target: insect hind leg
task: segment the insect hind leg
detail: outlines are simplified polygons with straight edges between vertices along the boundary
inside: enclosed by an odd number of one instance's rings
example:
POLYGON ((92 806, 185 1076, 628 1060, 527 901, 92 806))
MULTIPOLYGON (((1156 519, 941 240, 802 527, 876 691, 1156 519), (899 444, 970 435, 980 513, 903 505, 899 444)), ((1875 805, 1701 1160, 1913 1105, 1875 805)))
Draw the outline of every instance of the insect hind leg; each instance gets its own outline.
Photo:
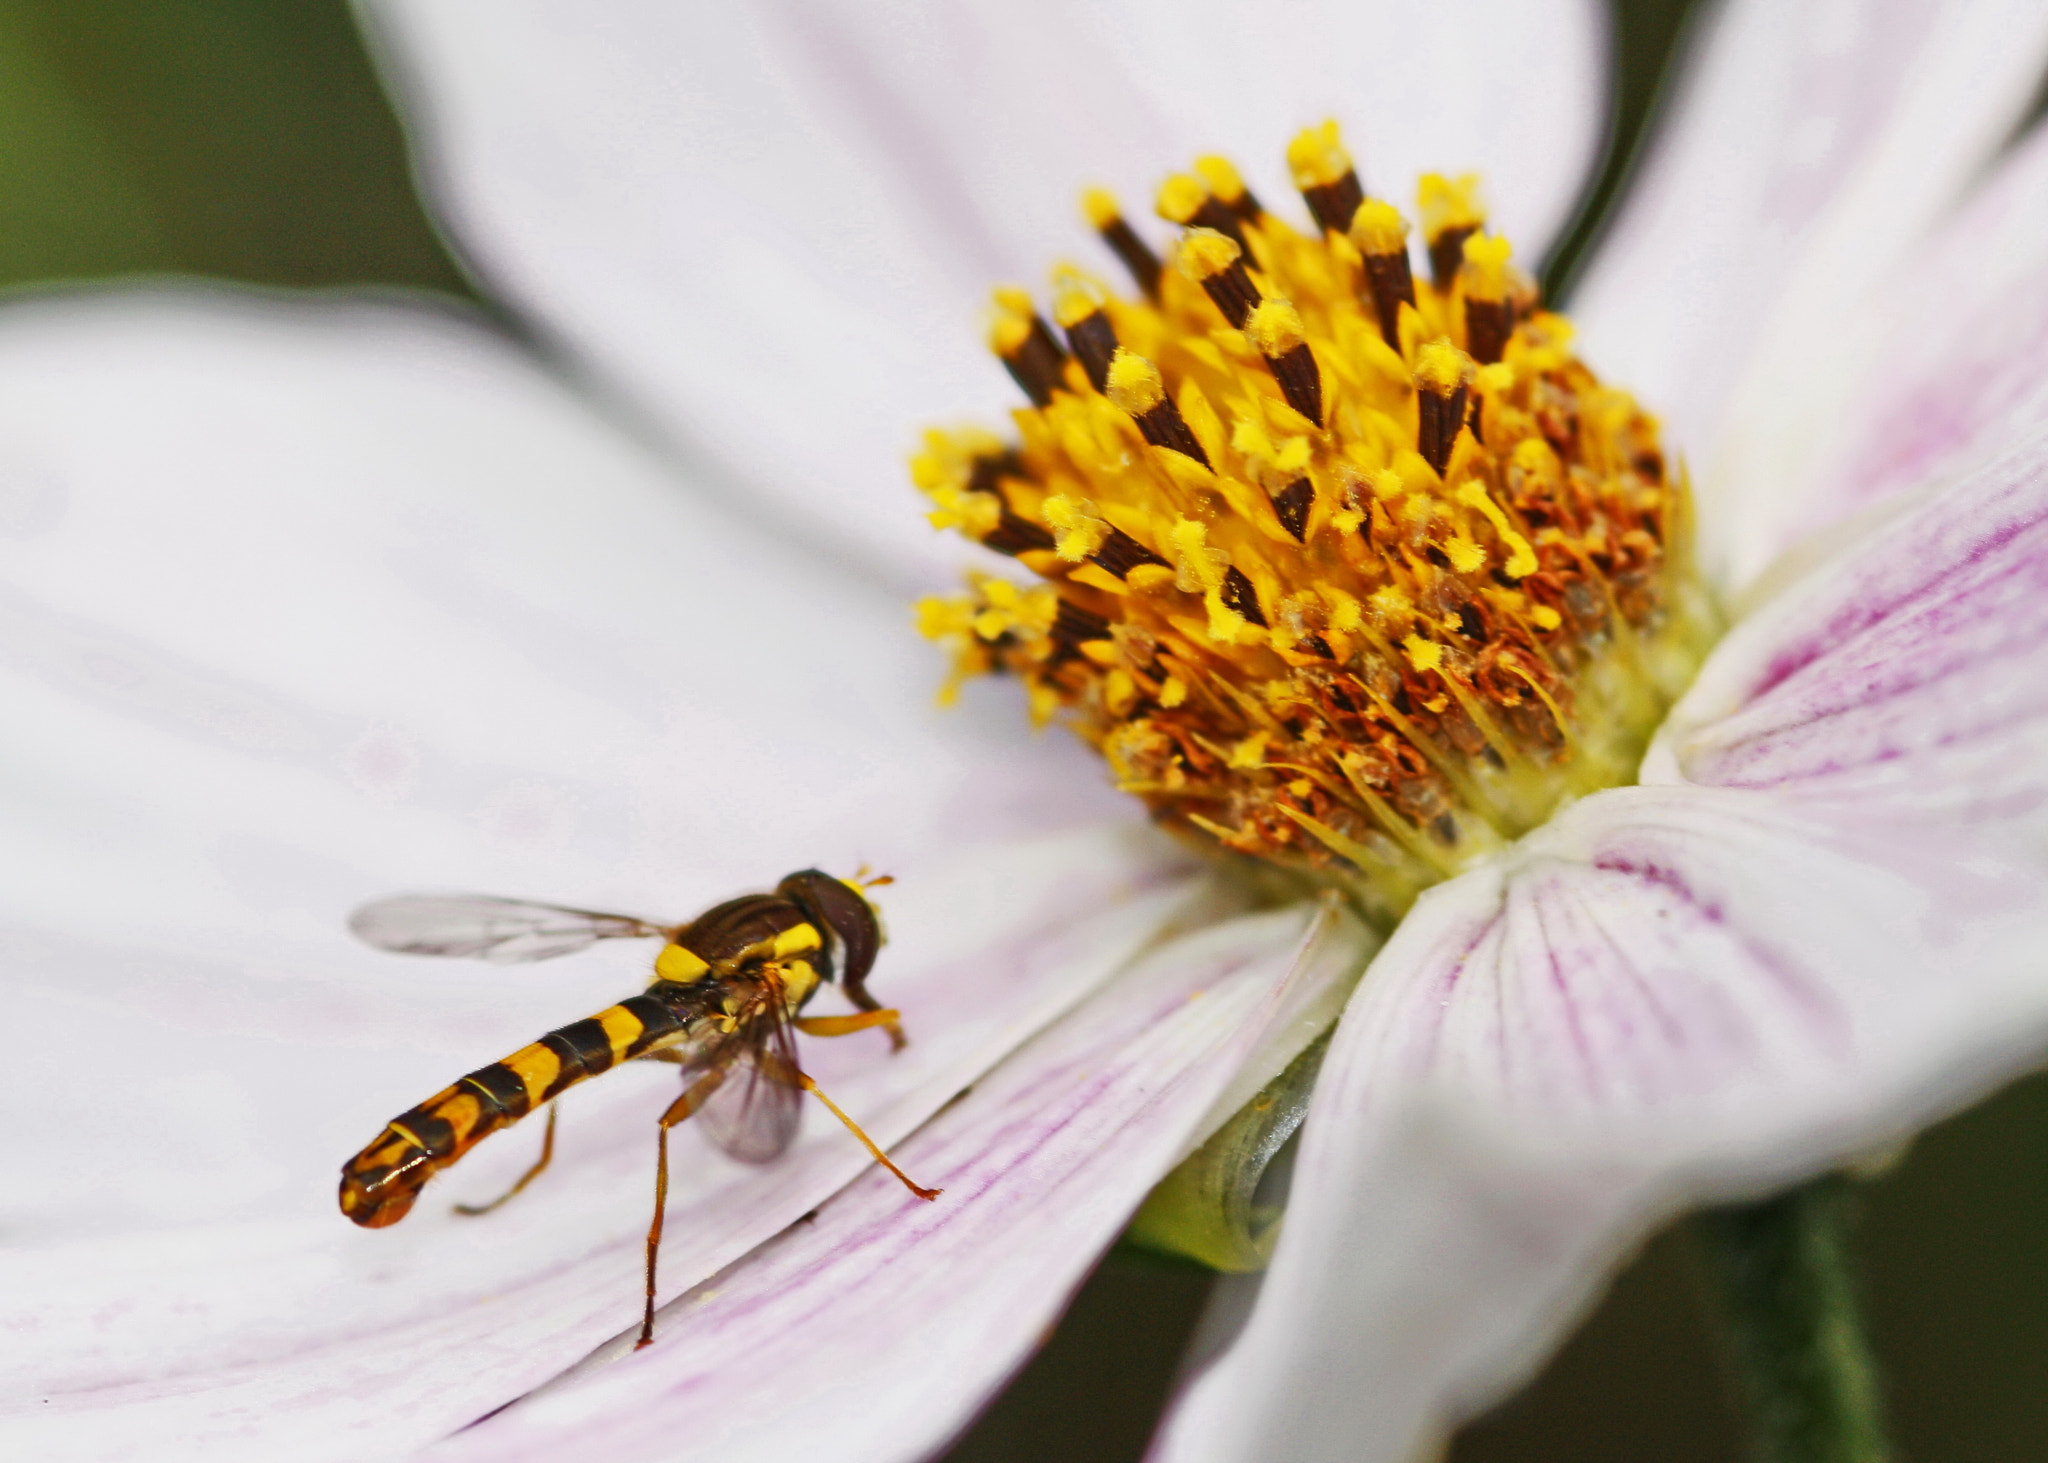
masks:
POLYGON ((480 1205, 458 1203, 452 1206, 455 1213, 469 1217, 479 1216, 488 1213, 502 1205, 521 1192, 550 1165, 554 1149, 558 1108, 556 1104, 550 1103, 540 1155, 534 1164, 505 1192, 495 1199, 480 1205))
POLYGON ((658 1121, 656 1190, 653 1216, 647 1238, 643 1322, 640 1335, 635 1345, 636 1350, 650 1345, 653 1339, 658 1255, 662 1236, 668 1180, 668 1160, 667 1141, 669 1129, 685 1120, 700 1107, 723 1082, 726 1073, 720 1069, 709 1072, 690 1085, 665 1111, 658 1121))

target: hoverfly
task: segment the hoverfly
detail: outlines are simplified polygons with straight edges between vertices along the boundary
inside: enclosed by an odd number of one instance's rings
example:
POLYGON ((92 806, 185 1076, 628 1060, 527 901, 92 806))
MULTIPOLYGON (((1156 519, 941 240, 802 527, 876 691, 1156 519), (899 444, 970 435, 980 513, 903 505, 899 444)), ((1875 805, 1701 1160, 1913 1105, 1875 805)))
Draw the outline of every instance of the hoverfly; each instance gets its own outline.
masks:
POLYGON ((382 1228, 403 1219, 431 1175, 456 1163, 480 1140, 545 1104, 549 1118, 539 1159, 508 1191, 487 1205, 455 1207, 460 1213, 481 1215, 521 1191, 550 1164, 554 1145, 556 1096, 569 1087, 635 1058, 680 1065, 685 1089, 659 1118, 654 1213, 646 1245, 645 1301, 639 1347, 652 1341, 657 1263, 668 1179, 667 1131, 693 1115, 720 1149, 745 1162, 766 1163, 785 1151, 796 1135, 803 1092, 814 1093, 883 1166, 923 1200, 940 1192, 918 1186, 803 1072, 796 1058, 794 1031, 824 1038, 883 1027, 898 1050, 904 1043, 897 1010, 881 1007, 864 985, 883 937, 864 890, 888 879, 846 882, 813 869, 784 877, 773 892, 744 895, 717 905, 684 925, 668 926, 629 916, 485 896, 406 895, 375 901, 356 910, 348 923, 358 938, 387 951, 516 963, 564 956, 607 938, 664 938, 647 991, 552 1032, 498 1062, 480 1068, 394 1120, 341 1171, 340 1209, 359 1226, 382 1228), (807 1017, 798 1012, 834 976, 859 1015, 807 1017))

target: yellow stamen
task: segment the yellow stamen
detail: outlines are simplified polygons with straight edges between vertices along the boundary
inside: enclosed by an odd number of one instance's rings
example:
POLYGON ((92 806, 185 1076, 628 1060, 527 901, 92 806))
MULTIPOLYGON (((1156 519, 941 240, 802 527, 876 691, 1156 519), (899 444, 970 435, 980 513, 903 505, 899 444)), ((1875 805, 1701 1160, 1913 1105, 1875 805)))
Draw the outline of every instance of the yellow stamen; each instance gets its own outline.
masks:
POLYGON ((1152 362, 1121 347, 1112 359, 1108 377, 1108 397, 1118 408, 1133 417, 1144 415, 1160 405, 1165 398, 1165 389, 1160 372, 1152 362))
POLYGON ((1245 194, 1245 186, 1235 165, 1226 158, 1214 155, 1206 155, 1195 159, 1194 170, 1214 197, 1228 206, 1236 207, 1245 194))
POLYGON ((1186 175, 1173 175, 1162 185, 1157 196, 1156 207, 1159 216, 1174 224, 1186 224, 1198 213, 1209 196, 1208 191, 1196 178, 1186 175))
POLYGON ((1350 228, 1350 238, 1362 253, 1384 255, 1405 251, 1408 225, 1395 208, 1380 199, 1367 199, 1357 210, 1350 228))
POLYGON ((1287 148, 1287 159, 1296 187, 1304 189, 1334 185, 1352 171, 1352 162, 1341 141, 1337 123, 1330 119, 1319 126, 1305 129, 1296 135, 1287 148))
POLYGON ((1083 212, 1091 226, 1099 232, 1122 217, 1121 209, 1113 194, 1099 187, 1092 187, 1084 191, 1082 198, 1083 212))
POLYGON ((1418 290, 1408 267, 1406 220, 1362 189, 1334 123, 1297 136, 1287 160, 1318 227, 1307 231, 1253 205, 1235 168, 1209 157, 1160 187, 1158 213, 1183 228, 1164 269, 1102 189, 1083 194, 1083 213, 1127 263, 1143 297, 1124 298, 1070 267, 1055 270, 1050 310, 1073 354, 1053 350, 1031 300, 998 292, 991 337, 1036 405, 1015 412, 1015 442, 965 432, 929 433, 911 469, 936 522, 1015 556, 1037 583, 971 575, 968 595, 921 603, 918 624, 954 658, 944 697, 969 677, 1003 671, 1022 682, 1034 722, 1059 714, 1106 758, 1114 778, 1181 834, 1346 884, 1368 909, 1396 914, 1418 890, 1539 824, 1560 801, 1625 778, 1712 628, 1690 561, 1686 487, 1668 475, 1654 420, 1573 356, 1569 323, 1543 310, 1486 222, 1474 176, 1424 178, 1422 224, 1437 288, 1418 290))

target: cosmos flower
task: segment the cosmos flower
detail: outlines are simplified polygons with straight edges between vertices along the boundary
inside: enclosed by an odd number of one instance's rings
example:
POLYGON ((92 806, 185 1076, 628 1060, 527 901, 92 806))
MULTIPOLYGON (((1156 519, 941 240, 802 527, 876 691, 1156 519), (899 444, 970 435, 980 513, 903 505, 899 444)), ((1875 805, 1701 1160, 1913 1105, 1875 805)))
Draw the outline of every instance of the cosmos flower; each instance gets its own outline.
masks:
MULTIPOLYGON (((493 5, 375 11, 446 218, 484 277, 562 347, 587 395, 471 325, 418 312, 167 296, 16 306, 0 338, 11 571, 10 1030, 26 1032, 9 1171, 43 1176, 8 1214, 9 1430, 32 1456, 377 1457, 414 1451, 551 1380, 554 1387, 439 1445, 442 1454, 890 1458, 937 1448, 1016 1364, 1154 1180, 1324 1026, 1374 940, 1329 902, 1228 916, 1233 896, 1105 791, 1089 757, 985 695, 942 717, 902 602, 951 578, 960 551, 918 530, 898 460, 916 422, 1005 400, 962 328, 983 288, 1055 258, 1077 180, 1143 194, 1172 161, 1218 147, 1253 165, 1307 120, 1342 115, 1372 185, 1442 166, 1485 170, 1499 227, 1538 257, 1591 161, 1600 31, 1583 7, 1196 16, 1185 7, 994 15, 493 5), (898 874, 877 990, 907 1013, 909 1049, 853 1039, 806 1052, 821 1080, 944 1201, 919 1207, 822 1123, 781 1163, 754 1171, 696 1152, 671 1199, 663 1344, 563 1373, 630 1323, 658 1071, 611 1076, 565 1117, 559 1170, 488 1222, 422 1211, 391 1232, 354 1233, 331 1210, 332 1169, 393 1111, 638 979, 629 957, 470 976, 376 960, 342 941, 338 914, 370 894, 455 884, 674 916, 796 866, 870 861, 898 874)), ((1418 902, 1372 965, 1329 1050, 1275 1264, 1242 1332, 1184 1399, 1162 1446, 1173 1457, 1392 1457, 1526 1371, 1629 1240, 1679 1204, 1768 1186, 1898 1136, 2038 1057, 2048 1016, 2038 820, 2042 455, 2036 377, 2048 154, 2023 147, 1960 202, 2027 98, 2043 27, 2021 7, 1828 11, 1732 7, 1584 298, 1581 352, 1656 408, 1697 472, 1703 550, 1741 618, 1664 725, 1637 786, 1598 793, 1418 902), (1803 578, 1758 576, 1785 545, 1832 527, 1803 578)), ((504 1137, 442 1187, 487 1194, 527 1161, 504 1137)))

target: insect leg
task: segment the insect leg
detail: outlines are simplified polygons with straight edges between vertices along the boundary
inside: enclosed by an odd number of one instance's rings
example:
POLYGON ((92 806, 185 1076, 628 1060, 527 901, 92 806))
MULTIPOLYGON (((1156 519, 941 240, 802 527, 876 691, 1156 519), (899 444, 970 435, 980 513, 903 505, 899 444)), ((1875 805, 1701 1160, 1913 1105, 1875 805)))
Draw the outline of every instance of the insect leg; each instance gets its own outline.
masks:
POLYGON ((708 1073, 689 1086, 664 1113, 658 1123, 658 1153, 654 1212, 647 1239, 644 1312, 641 1333, 636 1343, 635 1350, 651 1345, 653 1337, 658 1254, 662 1235, 668 1179, 667 1135, 670 1128, 687 1119, 722 1083, 726 1073, 722 1068, 708 1073))
POLYGON ((457 1203, 453 1206, 454 1212, 466 1216, 478 1216, 492 1211, 519 1193, 550 1164, 554 1148, 558 1107, 550 1102, 541 1151, 537 1160, 510 1188, 496 1199, 481 1205, 457 1203))
POLYGON ((874 1159, 896 1177, 916 1196, 927 1201, 935 1200, 944 1191, 924 1188, 912 1181, 858 1125, 826 1095, 810 1076, 778 1058, 764 1053, 758 1060, 779 1079, 814 1094, 827 1108, 866 1148, 874 1159))
POLYGON ((893 1008, 881 1008, 853 1015, 796 1017, 792 1023, 797 1029, 809 1035, 819 1037, 836 1037, 851 1034, 878 1026, 888 1027, 892 1034, 900 1037, 899 1026, 900 1012, 893 1008))

